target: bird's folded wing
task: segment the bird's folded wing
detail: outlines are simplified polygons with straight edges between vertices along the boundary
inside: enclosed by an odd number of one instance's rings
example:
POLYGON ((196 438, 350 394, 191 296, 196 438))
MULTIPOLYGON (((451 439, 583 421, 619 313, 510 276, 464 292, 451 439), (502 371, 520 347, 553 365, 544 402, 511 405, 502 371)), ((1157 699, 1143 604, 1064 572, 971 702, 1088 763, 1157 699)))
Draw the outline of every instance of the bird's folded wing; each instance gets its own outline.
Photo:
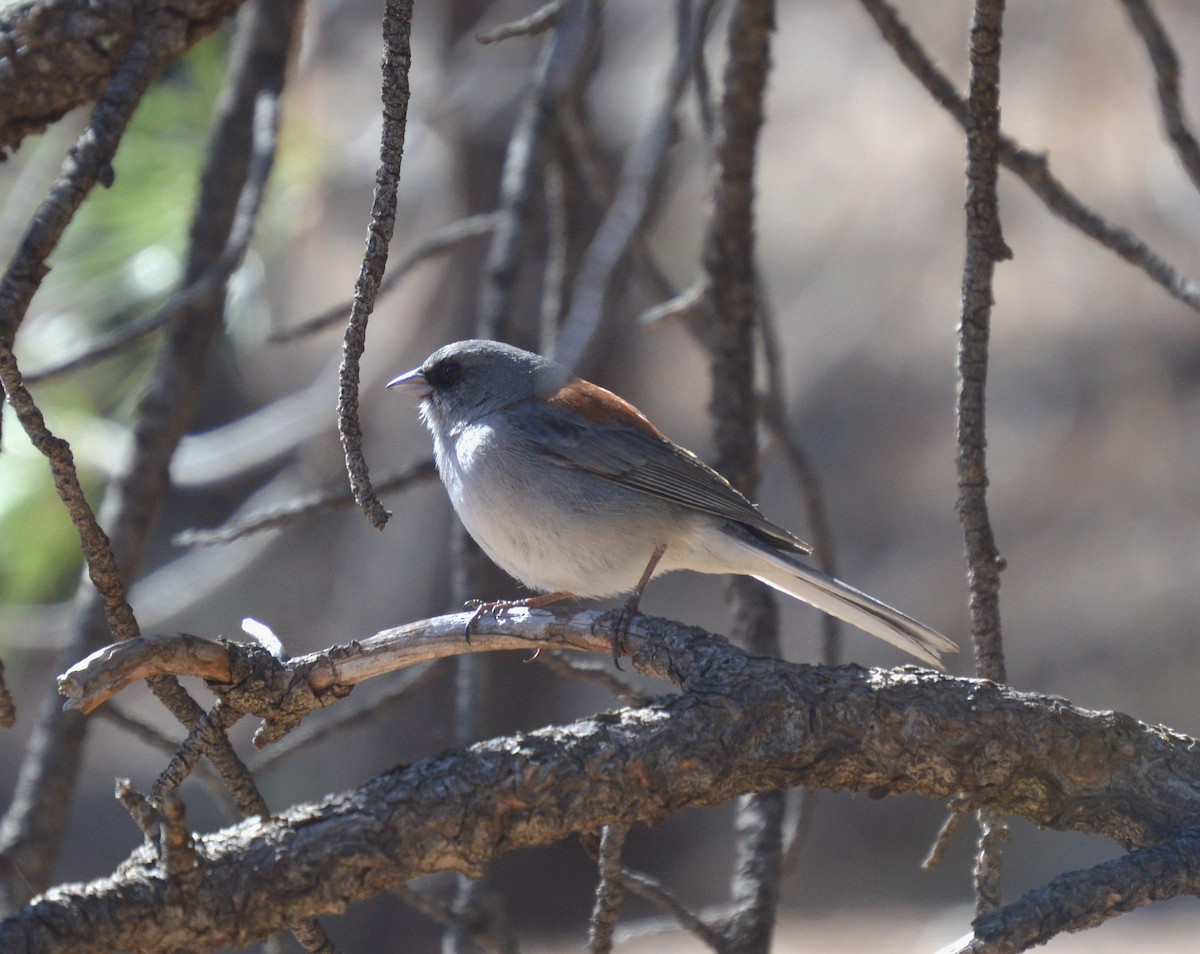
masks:
POLYGON ((603 421, 573 413, 526 417, 515 425, 510 422, 514 438, 555 465, 575 468, 624 486, 695 510, 736 521, 793 551, 811 553, 810 546, 765 518, 759 510, 718 473, 688 451, 660 436, 650 425, 638 430, 621 421, 603 421))

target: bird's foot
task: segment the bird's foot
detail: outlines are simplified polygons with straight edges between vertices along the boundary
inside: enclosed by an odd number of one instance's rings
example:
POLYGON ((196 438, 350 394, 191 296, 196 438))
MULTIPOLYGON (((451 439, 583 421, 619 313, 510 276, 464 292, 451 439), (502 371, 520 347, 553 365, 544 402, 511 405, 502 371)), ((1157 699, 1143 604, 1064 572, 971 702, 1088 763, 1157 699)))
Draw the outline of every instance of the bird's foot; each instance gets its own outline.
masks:
POLYGON ((619 670, 623 670, 618 659, 626 653, 625 640, 634 617, 638 612, 641 593, 634 593, 616 612, 611 631, 611 648, 614 665, 619 670))
POLYGON ((484 601, 476 599, 468 600, 464 605, 464 609, 475 610, 464 627, 464 635, 469 645, 472 629, 484 615, 491 615, 497 619, 502 618, 509 610, 517 608, 537 608, 572 596, 564 592, 556 592, 517 600, 484 601))

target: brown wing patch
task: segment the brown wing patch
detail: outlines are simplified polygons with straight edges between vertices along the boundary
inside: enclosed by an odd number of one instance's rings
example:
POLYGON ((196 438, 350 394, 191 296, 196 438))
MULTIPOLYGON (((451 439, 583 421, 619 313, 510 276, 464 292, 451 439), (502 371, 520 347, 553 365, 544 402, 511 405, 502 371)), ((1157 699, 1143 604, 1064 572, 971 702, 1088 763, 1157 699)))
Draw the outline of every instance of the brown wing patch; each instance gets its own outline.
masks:
POLYGON ((626 424, 646 434, 665 441, 666 437, 632 404, 614 393, 582 379, 576 379, 549 397, 548 403, 562 407, 601 424, 626 424))

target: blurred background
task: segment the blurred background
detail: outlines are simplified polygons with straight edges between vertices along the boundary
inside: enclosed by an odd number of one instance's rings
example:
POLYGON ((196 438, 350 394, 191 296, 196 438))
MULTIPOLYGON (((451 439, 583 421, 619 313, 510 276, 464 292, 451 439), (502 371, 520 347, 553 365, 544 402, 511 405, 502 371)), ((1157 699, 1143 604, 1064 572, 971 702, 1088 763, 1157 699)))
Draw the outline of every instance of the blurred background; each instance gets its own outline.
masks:
MULTIPOLYGON (((963 542, 955 511, 955 356, 964 237, 963 135, 899 63, 857 3, 781 0, 758 178, 758 254, 784 361, 787 423, 820 477, 841 577, 968 644, 963 542)), ((1007 567, 1000 596, 1011 684, 1200 735, 1195 689, 1200 604, 1200 318, 1135 269, 1054 217, 1013 175, 1000 174, 1001 218, 1015 259, 998 267, 988 399, 991 520, 1007 567)), ((253 253, 233 283, 226 334, 211 365, 201 409, 172 471, 177 487, 161 517, 131 601, 144 630, 239 636, 244 616, 264 621, 295 655, 451 609, 453 515, 439 483, 427 481, 385 500, 395 514, 382 535, 347 508, 215 548, 176 547, 172 536, 346 483, 334 416, 342 327, 281 344, 269 337, 349 298, 358 273, 379 150, 378 4, 312 2, 286 96, 281 154, 253 253)), ((1152 70, 1118 3, 1010 4, 1002 73, 1002 125, 1027 148, 1047 151, 1054 174, 1102 215, 1133 230, 1190 277, 1200 276, 1200 197, 1161 134, 1152 70)), ((17 342, 23 369, 31 373, 167 298, 178 278, 212 104, 223 78, 228 32, 208 38, 155 84, 117 155, 115 188, 92 195, 71 229, 17 342)), ((915 796, 881 801, 818 792, 810 841, 786 880, 778 950, 933 950, 968 930, 974 831, 965 825, 937 872, 919 871, 945 811, 915 796)), ((537 3, 448 1, 416 4, 412 87, 393 261, 444 224, 495 208, 505 150, 546 38, 477 44, 474 33, 532 12, 537 3)), ((80 565, 77 539, 39 458, 6 408, 0 470, 0 647, 21 720, 0 738, 0 794, 7 798, 37 706, 53 684, 80 565)), ((486 234, 418 266, 376 306, 363 363, 364 448, 377 481, 431 455, 413 405, 382 384, 475 328, 486 234)), ((707 358, 681 321, 638 322, 659 301, 628 266, 610 293, 589 376, 634 401, 672 438, 711 460, 707 358)), ((378 705, 373 719, 264 769, 258 777, 273 808, 317 797, 455 744, 453 668, 443 667, 395 702, 398 677, 358 688, 351 702, 378 705)), ((585 99, 610 184, 661 102, 674 46, 672 5, 608 0, 599 68, 585 99)), ((154 358, 154 337, 122 355, 33 389, 53 429, 71 442, 94 503, 127 443, 127 427, 154 358)), ((146 788, 166 759, 123 726, 98 717, 57 881, 107 875, 141 838, 111 793, 115 775, 146 788)), ((584 943, 596 867, 575 842, 500 859, 493 877, 529 950, 578 950, 584 943)), ((694 95, 685 96, 647 242, 669 279, 680 290, 698 278, 709 187, 708 149, 694 95)), ((682 814, 633 835, 626 856, 698 908, 725 902, 731 861, 731 807, 682 814)), ((478 668, 479 738, 571 719, 617 704, 601 691, 498 654, 478 668)), ((86 117, 74 113, 0 167, 0 248, 6 260, 86 117)), ((1049 951, 1196 950, 1194 903, 1172 902, 1047 946, 1049 951)), ((1119 854, 1099 838, 1041 832, 1016 821, 1003 881, 1008 900, 1062 872, 1119 854)), ((435 950, 440 929, 387 895, 328 921, 345 950, 435 950)), ((900 12, 961 89, 966 85, 967 0, 904 0, 900 12)), ((652 585, 641 608, 721 632, 728 625, 720 586, 686 574, 652 585)), ((768 517, 806 537, 805 503, 788 463, 766 433, 761 505, 768 517)), ((510 339, 536 349, 546 244, 536 227, 523 247, 510 339)), ((1200 7, 1185 0, 1155 4, 1181 54, 1184 102, 1200 113, 1200 7)), ((781 605, 786 658, 819 660, 820 618, 791 600, 781 605)), ((209 831, 234 817, 199 781, 183 787, 193 827, 209 831)), ((847 630, 842 660, 887 667, 909 661, 886 645, 847 630)), ((164 723, 158 703, 135 688, 114 705, 141 721, 164 723)), ((711 75, 719 89, 725 12, 707 42, 711 75)), ((700 949, 694 938, 629 942, 629 951, 700 949)), ((576 223, 586 237, 599 215, 576 196, 576 223)), ((518 592, 497 574, 482 597, 518 592)), ((653 913, 627 898, 624 922, 653 913)), ((950 661, 951 672, 970 673, 970 652, 950 661)), ((421 888, 448 898, 452 884, 433 880, 421 888)), ((547 216, 538 179, 532 221, 547 216)))

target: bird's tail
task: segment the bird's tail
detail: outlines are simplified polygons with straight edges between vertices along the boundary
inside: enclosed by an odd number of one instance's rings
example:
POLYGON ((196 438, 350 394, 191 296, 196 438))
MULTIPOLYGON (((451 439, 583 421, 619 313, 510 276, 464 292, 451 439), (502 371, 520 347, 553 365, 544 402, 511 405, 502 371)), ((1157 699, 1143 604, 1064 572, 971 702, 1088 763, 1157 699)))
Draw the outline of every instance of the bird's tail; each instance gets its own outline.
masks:
POLYGON ((907 652, 938 669, 945 669, 940 660, 941 653, 957 652, 959 648, 956 643, 922 623, 843 582, 791 559, 786 554, 768 554, 758 547, 746 547, 758 556, 757 565, 750 575, 771 586, 809 604, 907 652))

